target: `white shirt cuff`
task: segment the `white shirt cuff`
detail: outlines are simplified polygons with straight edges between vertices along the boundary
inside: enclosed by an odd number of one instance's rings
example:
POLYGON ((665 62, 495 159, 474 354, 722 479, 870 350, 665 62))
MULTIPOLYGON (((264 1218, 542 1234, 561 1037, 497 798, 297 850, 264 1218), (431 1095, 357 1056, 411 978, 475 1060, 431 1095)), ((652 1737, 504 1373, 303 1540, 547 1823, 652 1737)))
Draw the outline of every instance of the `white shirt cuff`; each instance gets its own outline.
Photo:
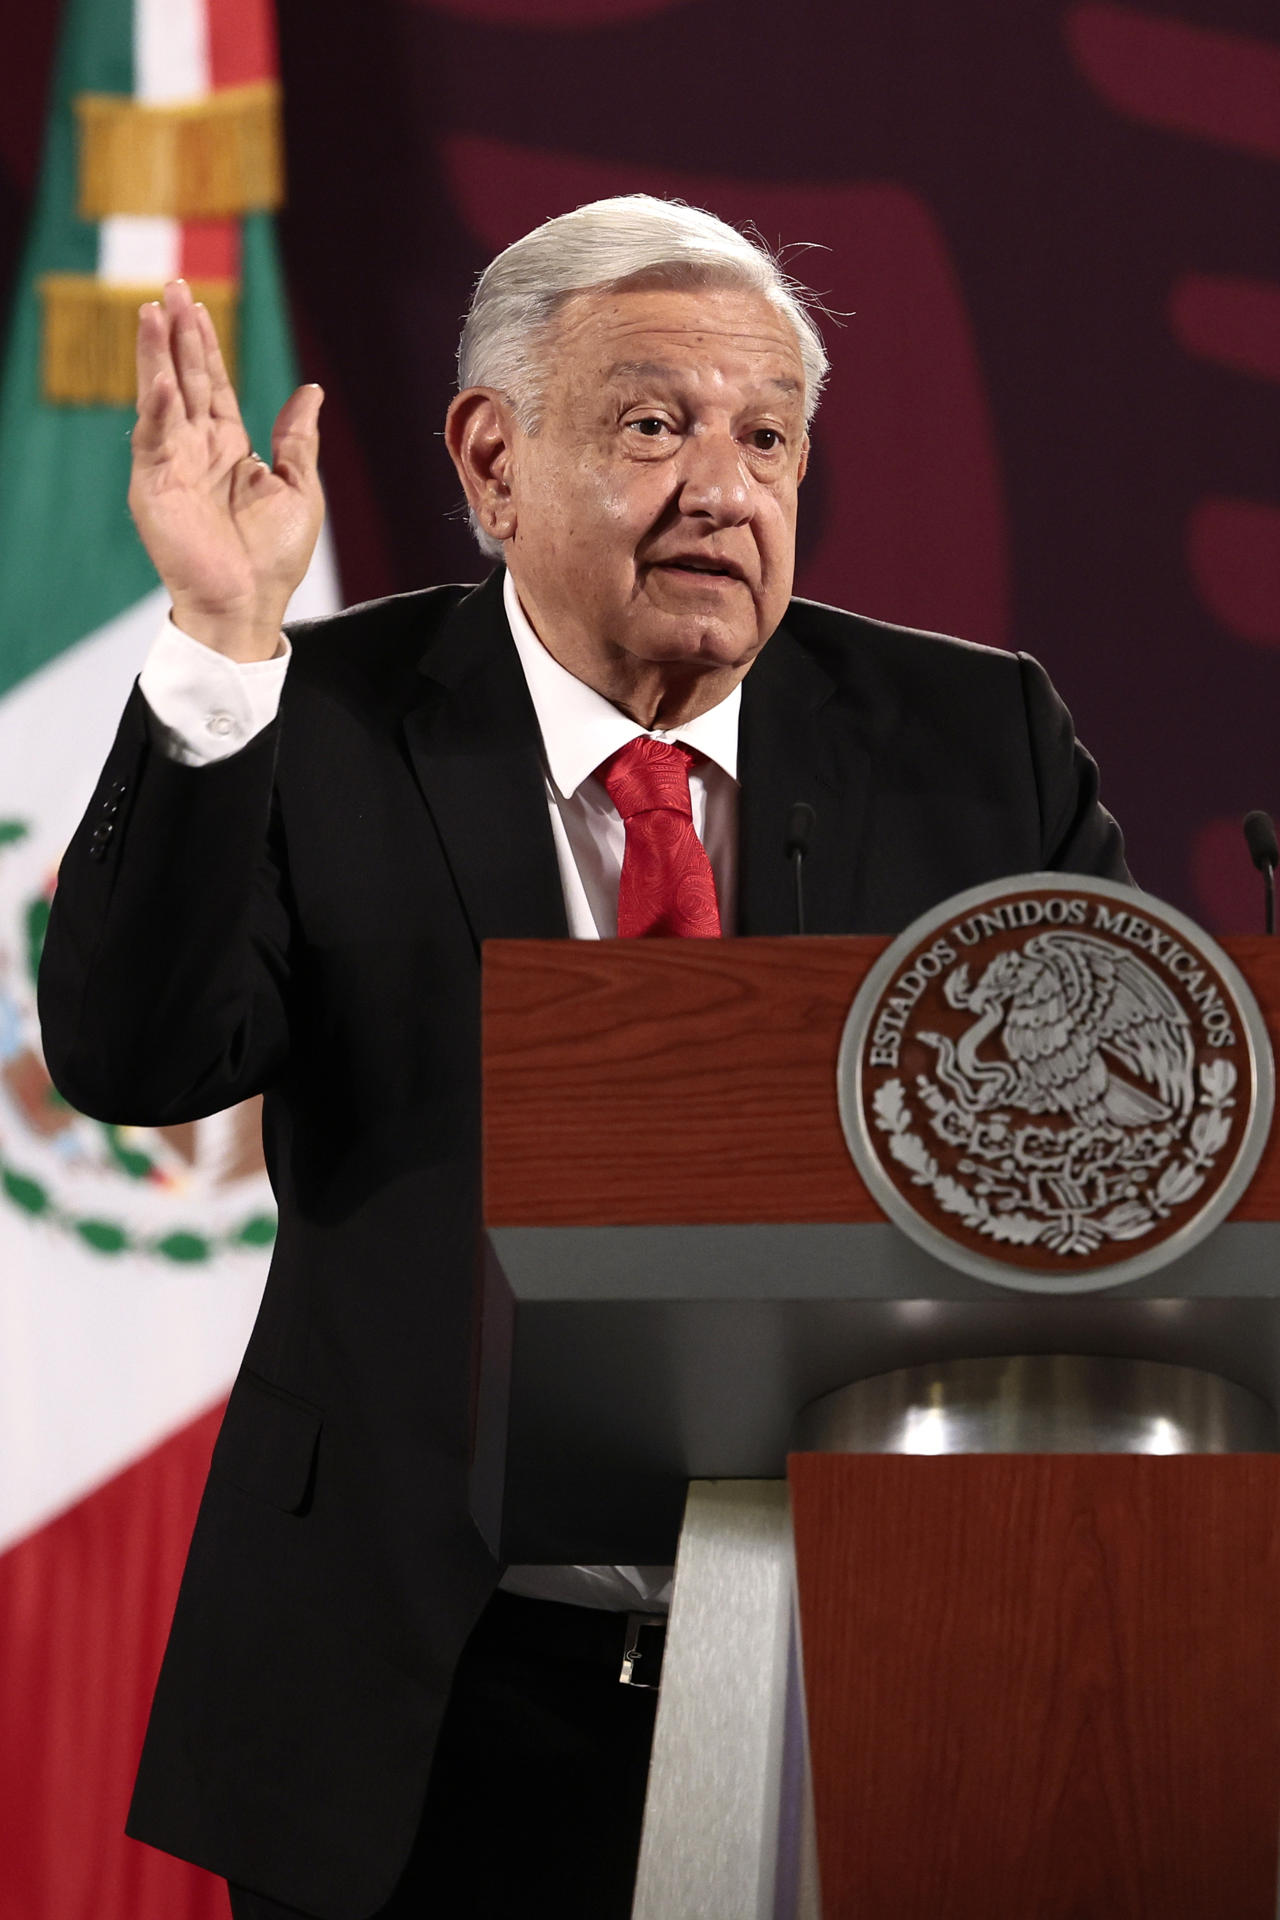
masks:
POLYGON ((226 758, 240 750, 276 717, 291 653, 289 642, 282 633, 279 653, 268 661, 234 662, 186 634, 168 618, 152 644, 139 679, 140 689, 161 729, 163 747, 169 758, 189 766, 201 766, 226 758))

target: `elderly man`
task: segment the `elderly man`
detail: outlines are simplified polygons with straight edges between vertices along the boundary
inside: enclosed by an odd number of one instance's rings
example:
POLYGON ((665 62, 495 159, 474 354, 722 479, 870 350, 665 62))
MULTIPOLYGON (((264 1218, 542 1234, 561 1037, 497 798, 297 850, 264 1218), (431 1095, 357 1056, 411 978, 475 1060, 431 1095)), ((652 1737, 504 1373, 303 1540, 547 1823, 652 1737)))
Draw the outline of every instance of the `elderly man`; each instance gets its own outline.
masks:
POLYGON ((626 1609, 662 1604, 664 1569, 511 1569, 500 1579, 469 1519, 466 1494, 472 1278, 478 1232, 480 942, 487 936, 785 933, 793 927, 784 823, 798 799, 816 808, 806 899, 814 932, 891 931, 941 896, 1005 872, 1052 867, 1122 877, 1122 847, 1065 710, 1035 663, 791 600, 797 503, 826 356, 801 297, 762 250, 708 214, 640 197, 599 203, 548 223, 500 255, 479 282, 446 435, 483 548, 503 564, 476 590, 442 587, 359 608, 281 638, 281 620, 318 534, 317 388, 301 388, 280 412, 269 466, 251 454, 209 319, 179 282, 141 315, 132 510, 173 603, 60 878, 42 977, 48 1062, 70 1101, 106 1119, 157 1124, 201 1116, 261 1090, 281 1229, 261 1310, 217 1445, 151 1721, 131 1822, 136 1834, 228 1876, 240 1919, 549 1913, 604 1919, 629 1910, 654 1695, 618 1684, 626 1609))

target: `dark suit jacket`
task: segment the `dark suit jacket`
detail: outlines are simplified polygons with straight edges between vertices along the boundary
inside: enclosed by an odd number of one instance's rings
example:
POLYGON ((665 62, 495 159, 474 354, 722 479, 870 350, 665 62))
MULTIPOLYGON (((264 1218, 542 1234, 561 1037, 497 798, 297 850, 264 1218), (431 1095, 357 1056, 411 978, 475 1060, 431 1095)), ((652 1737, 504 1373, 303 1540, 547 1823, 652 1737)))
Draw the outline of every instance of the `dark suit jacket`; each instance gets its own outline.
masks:
MULTIPOLYGON (((201 770, 175 765, 153 746, 144 702, 136 692, 59 880, 40 983, 48 1065, 75 1106, 111 1121, 156 1124, 204 1115, 265 1089, 265 1139, 281 1217, 271 1277, 217 1445, 156 1698, 131 1819, 132 1833, 327 1920, 359 1920, 387 1898, 411 1844, 453 1662, 496 1577, 466 1507, 471 1281, 478 1239, 480 945, 485 938, 566 934, 533 710, 507 629, 498 574, 479 589, 441 588, 359 608, 298 631, 280 720, 232 759, 201 770)), ((1124 878, 1119 830, 1097 804, 1095 767, 1075 743, 1070 718, 1035 662, 797 602, 745 680, 741 722, 740 933, 777 935, 793 929, 786 816, 798 799, 817 810, 805 881, 809 930, 820 933, 894 931, 947 894, 1009 872, 1057 868, 1124 878)))

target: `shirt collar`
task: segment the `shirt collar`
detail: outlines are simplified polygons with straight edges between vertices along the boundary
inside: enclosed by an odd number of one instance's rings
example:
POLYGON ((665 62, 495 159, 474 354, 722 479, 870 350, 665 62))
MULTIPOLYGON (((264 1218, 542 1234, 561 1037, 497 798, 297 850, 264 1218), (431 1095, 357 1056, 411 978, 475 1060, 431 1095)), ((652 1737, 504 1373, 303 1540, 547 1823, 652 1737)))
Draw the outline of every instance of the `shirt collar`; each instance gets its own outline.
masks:
MULTIPOLYGON (((503 585, 504 606, 538 720, 549 775, 561 798, 568 799, 606 758, 646 731, 554 659, 538 638, 521 605, 510 573, 506 572, 503 585)), ((723 700, 699 717, 667 732, 656 732, 653 737, 685 743, 736 780, 741 682, 723 700)))

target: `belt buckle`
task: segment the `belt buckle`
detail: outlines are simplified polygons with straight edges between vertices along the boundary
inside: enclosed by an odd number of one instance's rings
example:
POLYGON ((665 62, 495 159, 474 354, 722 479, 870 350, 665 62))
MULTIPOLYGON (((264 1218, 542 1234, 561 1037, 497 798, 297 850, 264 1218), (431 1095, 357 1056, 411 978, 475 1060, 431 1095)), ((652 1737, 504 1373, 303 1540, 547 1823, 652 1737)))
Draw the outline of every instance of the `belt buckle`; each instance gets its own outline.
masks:
POLYGON ((659 1686, 665 1642, 667 1619, 666 1614, 648 1614, 631 1612, 626 1615, 626 1636, 619 1678, 620 1683, 655 1691, 659 1686))

